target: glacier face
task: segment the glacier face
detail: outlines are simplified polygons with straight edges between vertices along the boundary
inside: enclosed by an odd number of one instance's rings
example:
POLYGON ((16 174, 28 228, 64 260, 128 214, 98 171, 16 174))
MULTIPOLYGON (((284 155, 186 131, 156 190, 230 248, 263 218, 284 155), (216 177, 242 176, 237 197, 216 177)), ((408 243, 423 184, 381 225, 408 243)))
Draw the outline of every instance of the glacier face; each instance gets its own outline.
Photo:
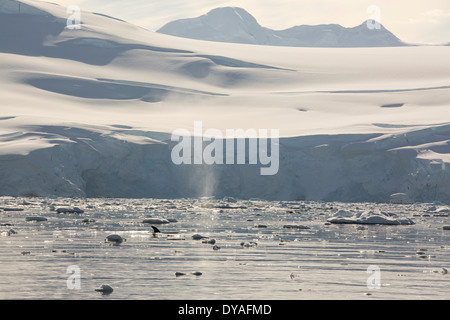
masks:
MULTIPOLYGON (((243 199, 256 198, 275 200, 373 201, 388 202, 392 193, 404 192, 414 201, 429 202, 437 200, 446 202, 450 201, 450 172, 448 166, 435 167, 432 161, 416 158, 419 152, 413 148, 397 148, 405 137, 380 138, 380 135, 346 135, 301 137, 280 139, 280 170, 275 176, 262 176, 258 166, 249 164, 215 165, 175 165, 171 160, 171 151, 174 143, 167 139, 148 144, 134 143, 90 130, 71 127, 34 127, 34 132, 41 131, 43 136, 51 133, 59 137, 58 143, 54 137, 45 137, 56 144, 33 151, 25 155, 0 155, 0 194, 19 196, 61 196, 138 198, 143 197, 171 198, 209 196, 220 197, 230 196, 243 199)), ((429 131, 419 130, 406 135, 412 146, 422 139, 430 140, 429 131)), ((449 134, 450 125, 435 128, 437 132, 449 134)), ((434 140, 439 140, 439 135, 435 135, 434 140)))

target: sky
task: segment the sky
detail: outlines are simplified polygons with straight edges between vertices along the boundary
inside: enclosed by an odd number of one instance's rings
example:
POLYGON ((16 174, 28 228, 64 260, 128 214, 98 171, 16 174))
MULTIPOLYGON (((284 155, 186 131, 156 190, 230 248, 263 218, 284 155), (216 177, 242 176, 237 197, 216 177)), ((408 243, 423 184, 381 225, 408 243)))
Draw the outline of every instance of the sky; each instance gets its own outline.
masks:
POLYGON ((166 23, 177 19, 197 17, 206 13, 213 8, 228 6, 241 7, 253 15, 262 26, 278 30, 284 29, 297 25, 307 24, 311 25, 333 23, 341 24, 346 27, 353 27, 359 25, 368 19, 376 19, 403 41, 411 43, 430 44, 450 43, 450 0, 238 0, 103 0, 48 0, 64 6, 77 5, 83 10, 102 13, 122 19, 150 30, 155 31, 166 23))

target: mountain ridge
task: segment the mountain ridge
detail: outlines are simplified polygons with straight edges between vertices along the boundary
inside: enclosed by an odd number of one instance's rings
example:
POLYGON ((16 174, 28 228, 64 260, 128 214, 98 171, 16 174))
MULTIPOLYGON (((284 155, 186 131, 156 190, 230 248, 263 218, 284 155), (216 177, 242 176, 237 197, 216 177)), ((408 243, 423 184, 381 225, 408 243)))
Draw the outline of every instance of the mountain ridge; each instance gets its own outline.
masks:
POLYGON ((381 24, 377 25, 378 28, 370 28, 368 23, 374 20, 367 20, 358 26, 347 28, 337 24, 303 25, 298 25, 282 30, 276 30, 261 26, 255 18, 244 9, 237 7, 221 7, 216 8, 201 16, 194 18, 179 19, 168 23, 156 31, 157 32, 175 36, 200 40, 248 44, 301 47, 374 47, 405 46, 409 45, 403 42, 381 24))

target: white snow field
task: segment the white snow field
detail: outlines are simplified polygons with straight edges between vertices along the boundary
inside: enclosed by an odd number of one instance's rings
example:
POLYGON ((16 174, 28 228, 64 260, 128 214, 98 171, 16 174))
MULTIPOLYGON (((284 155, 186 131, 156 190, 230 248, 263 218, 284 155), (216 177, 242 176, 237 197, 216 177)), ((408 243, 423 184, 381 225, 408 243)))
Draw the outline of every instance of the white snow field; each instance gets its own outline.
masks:
POLYGON ((390 202, 392 194, 405 193, 410 202, 450 201, 450 46, 361 48, 299 48, 221 43, 180 38, 152 32, 100 13, 81 12, 81 29, 69 29, 66 25, 69 15, 64 7, 45 2, 0 0, 0 158, 0 194, 11 196, 126 197, 154 197, 169 198, 208 196, 286 200, 371 201, 390 202), (279 129, 279 171, 275 176, 261 176, 258 165, 175 165, 171 160, 171 133, 176 129, 193 130, 194 121, 202 121, 203 129, 279 129))

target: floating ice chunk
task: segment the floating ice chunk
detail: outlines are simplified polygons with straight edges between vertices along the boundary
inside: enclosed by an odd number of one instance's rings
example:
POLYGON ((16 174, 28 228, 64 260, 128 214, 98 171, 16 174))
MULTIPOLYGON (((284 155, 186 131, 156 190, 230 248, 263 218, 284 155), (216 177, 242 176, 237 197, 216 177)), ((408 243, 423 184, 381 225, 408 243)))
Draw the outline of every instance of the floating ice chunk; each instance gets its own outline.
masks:
POLYGON ((258 244, 255 242, 251 241, 249 242, 242 242, 239 244, 243 247, 247 248, 252 247, 256 247, 258 244))
POLYGON ((21 208, 9 207, 4 207, 3 210, 6 211, 22 211, 25 209, 21 208))
POLYGON ((434 217, 435 216, 448 217, 450 214, 450 209, 447 207, 438 207, 440 208, 435 208, 434 212, 432 212, 434 217))
POLYGON ((18 233, 13 229, 9 229, 11 230, 5 231, 0 233, 0 235, 5 236, 10 236, 18 233))
POLYGON ((342 218, 349 217, 349 218, 354 216, 356 214, 354 213, 349 211, 343 210, 339 210, 339 211, 335 213, 334 217, 340 217, 342 218))
POLYGON ((440 269, 439 271, 439 269, 435 269, 430 272, 435 273, 447 274, 448 272, 448 270, 444 268, 440 269), (443 270, 441 269, 445 269, 445 271, 443 270))
POLYGON ((225 197, 222 199, 224 202, 235 203, 238 201, 234 198, 232 197, 225 197))
POLYGON ((167 240, 185 240, 184 236, 181 234, 172 233, 168 233, 167 236, 167 240))
POLYGON ((347 214, 342 214, 340 211, 326 221, 337 224, 372 224, 395 225, 410 225, 414 224, 414 221, 408 218, 402 218, 392 213, 381 212, 367 211, 355 213, 350 216, 347 214))
POLYGON ((74 208, 60 208, 56 209, 56 212, 59 213, 65 213, 63 214, 72 213, 81 214, 85 211, 77 207, 72 207, 74 208))
POLYGON ((26 217, 26 221, 34 221, 38 222, 47 221, 47 218, 43 217, 35 216, 31 216, 33 217, 26 217))
POLYGON ((394 204, 403 204, 412 203, 407 194, 403 193, 396 193, 390 195, 390 202, 394 204))
POLYGON ((170 221, 166 219, 160 218, 147 218, 142 221, 142 223, 147 224, 166 224, 170 223, 170 221))
POLYGON ((124 241, 126 240, 124 239, 120 236, 116 234, 112 234, 114 235, 110 235, 106 237, 106 239, 107 241, 119 244, 123 242, 124 241))
POLYGON ((300 225, 284 225, 283 228, 290 229, 299 229, 303 230, 310 229, 308 226, 300 225))

